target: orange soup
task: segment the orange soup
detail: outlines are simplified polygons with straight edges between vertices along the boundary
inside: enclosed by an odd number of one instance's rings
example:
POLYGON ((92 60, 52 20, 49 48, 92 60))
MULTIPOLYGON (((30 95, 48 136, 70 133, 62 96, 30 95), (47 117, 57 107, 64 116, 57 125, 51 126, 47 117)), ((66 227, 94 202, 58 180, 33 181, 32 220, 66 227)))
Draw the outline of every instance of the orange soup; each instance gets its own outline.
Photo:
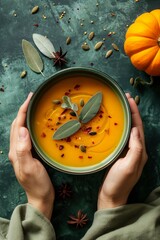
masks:
POLYGON ((56 162, 66 166, 77 167, 81 167, 90 166, 99 163, 112 153, 118 145, 121 139, 124 129, 124 111, 120 99, 112 89, 105 83, 89 77, 81 76, 77 77, 68 77, 57 82, 42 95, 36 107, 34 115, 34 128, 35 138, 41 148, 49 158, 54 159, 56 162), (54 140, 53 136, 56 130, 63 124, 70 120, 78 119, 75 116, 71 116, 71 109, 63 109, 59 103, 62 103, 62 97, 66 95, 69 96, 72 102, 78 104, 78 114, 80 113, 83 107, 82 102, 86 103, 91 97, 98 92, 101 92, 103 97, 100 108, 96 116, 92 120, 85 124, 82 124, 80 130, 74 134, 62 140, 54 140), (82 146, 85 146, 85 151, 83 151, 82 146), (94 135, 89 133, 94 132, 94 135))

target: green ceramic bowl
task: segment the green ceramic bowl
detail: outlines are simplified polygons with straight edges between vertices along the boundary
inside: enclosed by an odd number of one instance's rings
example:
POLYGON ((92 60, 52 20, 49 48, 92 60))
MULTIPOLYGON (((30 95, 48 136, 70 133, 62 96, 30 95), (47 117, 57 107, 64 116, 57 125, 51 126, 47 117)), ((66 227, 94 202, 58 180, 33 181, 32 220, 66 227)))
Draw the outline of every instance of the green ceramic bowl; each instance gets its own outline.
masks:
POLYGON ((39 86, 35 92, 30 102, 27 113, 27 126, 29 130, 32 142, 35 149, 41 159, 52 167, 60 171, 65 172, 71 174, 88 174, 96 172, 105 168, 116 160, 122 152, 127 143, 130 134, 131 126, 131 114, 129 104, 124 92, 115 80, 114 80, 109 76, 100 71, 89 68, 80 68, 74 67, 76 68, 70 68, 63 70, 56 73, 39 86), (119 143, 113 152, 107 157, 99 163, 91 166, 83 167, 73 167, 67 166, 60 164, 53 159, 48 155, 44 151, 39 145, 34 132, 33 123, 34 115, 36 107, 37 106, 42 95, 49 89, 58 81, 64 78, 69 77, 74 77, 79 76, 92 77, 97 79, 103 82, 109 86, 115 92, 119 99, 123 107, 124 115, 124 129, 119 143))

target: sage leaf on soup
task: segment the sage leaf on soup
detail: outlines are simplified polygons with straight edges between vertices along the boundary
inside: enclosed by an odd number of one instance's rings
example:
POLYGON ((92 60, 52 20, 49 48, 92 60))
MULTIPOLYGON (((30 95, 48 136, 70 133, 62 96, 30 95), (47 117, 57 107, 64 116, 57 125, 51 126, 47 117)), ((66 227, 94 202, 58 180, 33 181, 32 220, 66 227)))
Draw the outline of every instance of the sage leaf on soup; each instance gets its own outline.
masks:
POLYGON ((55 58, 54 53, 56 52, 54 47, 51 41, 46 37, 40 34, 35 33, 32 35, 33 39, 33 40, 35 44, 42 54, 43 54, 49 58, 55 58))
POLYGON ((95 117, 100 108, 102 100, 102 94, 103 93, 99 92, 97 93, 90 98, 89 100, 84 106, 81 111, 80 116, 79 114, 79 119, 82 123, 86 123, 88 122, 95 117))
POLYGON ((29 66, 31 70, 37 73, 41 73, 43 76, 42 70, 43 72, 43 62, 38 52, 33 46, 30 42, 24 39, 22 41, 22 48, 24 55, 25 58, 28 66, 29 66))
POLYGON ((60 140, 68 137, 72 135, 77 132, 80 128, 81 127, 81 123, 77 120, 72 120, 67 122, 57 129, 53 136, 53 139, 56 140, 60 140))
POLYGON ((77 104, 71 102, 71 101, 70 97, 66 96, 63 96, 62 98, 63 102, 61 106, 62 108, 66 108, 71 109, 74 111, 77 111, 78 109, 78 108, 77 104))

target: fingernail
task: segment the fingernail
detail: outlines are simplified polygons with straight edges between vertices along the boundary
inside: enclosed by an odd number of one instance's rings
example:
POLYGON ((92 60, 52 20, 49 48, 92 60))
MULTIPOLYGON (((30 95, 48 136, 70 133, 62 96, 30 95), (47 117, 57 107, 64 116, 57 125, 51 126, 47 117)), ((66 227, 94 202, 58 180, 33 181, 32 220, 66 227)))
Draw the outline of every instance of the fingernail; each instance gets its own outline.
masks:
POLYGON ((28 94, 28 98, 31 98, 33 94, 33 92, 31 92, 28 94))
POLYGON ((18 135, 19 140, 24 141, 27 135, 27 131, 26 128, 22 127, 19 129, 19 137, 18 135))

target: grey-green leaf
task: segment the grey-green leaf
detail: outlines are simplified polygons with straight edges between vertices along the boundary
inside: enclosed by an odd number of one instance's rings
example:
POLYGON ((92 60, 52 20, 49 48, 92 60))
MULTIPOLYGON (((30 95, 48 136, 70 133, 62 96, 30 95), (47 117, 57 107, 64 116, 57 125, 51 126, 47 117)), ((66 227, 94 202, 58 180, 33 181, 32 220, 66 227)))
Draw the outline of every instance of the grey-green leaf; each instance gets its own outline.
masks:
POLYGON ((29 41, 23 39, 22 42, 22 48, 26 61, 28 65, 31 69, 33 71, 37 73, 42 73, 43 69, 43 63, 41 58, 38 52, 29 41))
POLYGON ((55 49, 53 45, 50 40, 46 37, 40 34, 35 33, 32 35, 33 39, 33 40, 35 44, 42 54, 43 54, 49 58, 55 58, 54 54, 52 53, 55 53, 55 49))
POLYGON ((71 110, 76 111, 78 110, 78 108, 77 104, 71 102, 71 101, 70 97, 66 96, 63 96, 62 98, 63 100, 63 102, 61 106, 63 108, 73 109, 71 110))
POLYGON ((53 138, 53 139, 58 140, 60 140, 68 137, 72 135, 77 132, 80 128, 81 127, 81 123, 77 120, 72 120, 67 122, 57 129, 58 130, 54 133, 53 138))
POLYGON ((82 123, 86 123, 88 122, 96 116, 97 112, 98 112, 101 105, 102 99, 102 94, 103 93, 99 92, 97 93, 89 99, 89 100, 84 106, 81 111, 80 116, 79 114, 79 119, 82 123))

